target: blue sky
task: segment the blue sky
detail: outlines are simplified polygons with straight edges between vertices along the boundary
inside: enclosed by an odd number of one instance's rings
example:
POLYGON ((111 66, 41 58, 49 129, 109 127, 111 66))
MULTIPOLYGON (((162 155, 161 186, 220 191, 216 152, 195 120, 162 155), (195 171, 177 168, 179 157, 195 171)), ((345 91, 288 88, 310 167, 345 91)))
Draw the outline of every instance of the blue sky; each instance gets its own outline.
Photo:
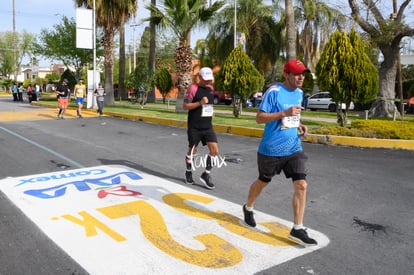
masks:
MULTIPOLYGON (((62 16, 64 16, 76 18, 76 8, 73 0, 15 0, 16 30, 18 32, 25 30, 30 33, 39 34, 42 29, 52 29, 54 24, 60 24, 62 16)), ((13 0, 2 0, 0 7, 0 32, 9 31, 13 31, 13 0)), ((139 0, 139 3, 136 22, 139 23, 140 19, 148 17, 148 13, 142 0, 139 0)), ((133 19, 125 28, 126 34, 126 43, 133 45, 133 27, 129 26, 133 23, 133 19)), ((143 23, 135 28, 135 35, 137 43, 138 43, 147 23, 143 23)), ((40 63, 42 67, 51 65, 49 60, 45 60, 40 63)))
MULTIPOLYGON (((76 18, 76 8, 73 0, 15 0, 16 20, 16 31, 20 31, 25 30, 31 33, 38 34, 42 28, 51 28, 55 24, 59 24, 63 15, 70 17, 76 18)), ((0 8, 0 31, 13 31, 13 0, 2 0, 0 8)), ((138 20, 148 16, 147 11, 142 3, 142 0, 139 1, 138 20)), ((131 43, 132 37, 132 27, 127 27, 126 30, 128 38, 126 43, 131 43)), ((146 23, 136 28, 136 34, 143 31, 146 23)))
MULTIPOLYGON (((54 24, 60 24, 62 16, 64 15, 70 18, 72 17, 76 19, 76 8, 73 0, 15 0, 16 30, 18 32, 25 30, 30 33, 39 34, 42 29, 52 29, 54 24)), ((7 31, 13 31, 13 0, 1 0, 0 11, 0 32, 7 31)), ((140 20, 149 16, 149 12, 145 9, 145 5, 151 1, 147 0, 139 0, 137 16, 135 20, 136 23, 140 23, 140 20)), ((126 43, 132 45, 133 43, 133 27, 130 26, 135 22, 132 19, 125 28, 126 34, 126 43)), ((135 28, 135 37, 138 44, 143 32, 148 23, 143 23, 135 28)), ((197 39, 204 38, 206 34, 206 31, 195 30, 192 35, 192 46, 194 46, 197 39)), ((45 60, 40 63, 42 67, 51 65, 49 60, 45 60)))
MULTIPOLYGON (((76 8, 73 0, 15 0, 16 16, 16 31, 21 32, 19 31, 25 30, 34 34, 39 34, 42 28, 51 29, 56 24, 60 24, 62 15, 75 18, 76 16, 76 8)), ((13 0, 2 0, 0 7, 0 32, 13 30, 13 0)), ((143 4, 143 0, 139 0, 136 22, 139 23, 142 18, 148 17, 148 12, 145 8, 145 4, 143 4)), ((132 45, 133 34, 132 21, 125 27, 126 35, 126 43, 132 45)), ((206 30, 195 30, 192 35, 192 45, 194 46, 197 39, 204 38, 206 34, 206 30)), ((350 10, 347 4, 341 0, 334 4, 333 6, 349 14, 350 10)), ((139 26, 137 26, 135 35, 137 43, 139 43, 140 38, 147 23, 144 23, 139 26)), ((42 61, 40 66, 48 66, 49 61, 42 61)), ((264 0, 265 3, 270 4, 271 0, 264 0)), ((149 3, 149 0, 144 1, 145 3, 149 3)), ((383 4, 378 7, 384 8, 383 4)))

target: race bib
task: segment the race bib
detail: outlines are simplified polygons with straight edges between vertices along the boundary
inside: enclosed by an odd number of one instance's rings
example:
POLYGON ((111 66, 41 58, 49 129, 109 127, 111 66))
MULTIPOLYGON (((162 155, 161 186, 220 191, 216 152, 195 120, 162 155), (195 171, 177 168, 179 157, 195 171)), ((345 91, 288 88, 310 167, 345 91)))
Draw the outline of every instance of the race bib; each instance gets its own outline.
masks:
POLYGON ((298 128, 300 124, 300 114, 299 114, 295 116, 288 116, 283 118, 282 121, 282 129, 294 128, 298 128))
POLYGON ((202 111, 201 116, 204 117, 212 117, 214 112, 214 109, 212 104, 204 104, 206 105, 202 105, 202 111))

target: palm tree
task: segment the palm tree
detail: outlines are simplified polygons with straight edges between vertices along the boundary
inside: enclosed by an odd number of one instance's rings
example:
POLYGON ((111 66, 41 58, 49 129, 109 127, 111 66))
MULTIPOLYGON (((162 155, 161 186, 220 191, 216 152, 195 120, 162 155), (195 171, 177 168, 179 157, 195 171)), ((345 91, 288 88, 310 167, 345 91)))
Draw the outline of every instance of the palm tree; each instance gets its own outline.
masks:
MULTIPOLYGON (((261 0, 239 0, 237 7, 237 31, 245 34, 246 40, 245 48, 247 54, 253 61, 257 69, 263 74, 272 70, 275 62, 280 53, 282 45, 282 24, 274 19, 273 15, 276 11, 274 7, 263 4, 261 0)), ((234 38, 234 7, 230 6, 217 16, 210 26, 210 31, 208 35, 206 45, 208 49, 210 60, 218 64, 228 56, 233 49, 234 45, 232 42, 234 38)))
MULTIPOLYGON (((108 104, 114 104, 113 81, 114 51, 114 39, 116 31, 123 26, 126 20, 135 16, 137 8, 138 2, 137 0, 95 0, 96 20, 97 26, 103 28, 104 35, 102 43, 104 47, 104 56, 105 78, 105 88, 107 92, 108 104)), ((93 8, 93 0, 75 0, 75 4, 79 7, 93 8)))
POLYGON ((305 64, 310 67, 314 67, 318 57, 317 53, 321 53, 331 33, 338 29, 341 30, 346 22, 345 17, 340 11, 329 7, 328 5, 318 0, 300 0, 297 7, 295 7, 295 16, 297 24, 304 24, 299 35, 298 55, 302 56, 305 64))
POLYGON ((171 28, 172 30, 179 39, 179 44, 175 52, 175 60, 178 76, 178 95, 176 105, 176 112, 182 112, 183 110, 182 105, 185 93, 187 89, 192 82, 192 52, 190 44, 190 35, 193 28, 199 25, 204 24, 214 16, 216 11, 224 5, 224 1, 217 1, 212 5, 206 8, 205 0, 165 0, 163 10, 159 9, 156 5, 151 4, 145 7, 152 13, 150 17, 144 20, 154 24, 160 28, 171 28))

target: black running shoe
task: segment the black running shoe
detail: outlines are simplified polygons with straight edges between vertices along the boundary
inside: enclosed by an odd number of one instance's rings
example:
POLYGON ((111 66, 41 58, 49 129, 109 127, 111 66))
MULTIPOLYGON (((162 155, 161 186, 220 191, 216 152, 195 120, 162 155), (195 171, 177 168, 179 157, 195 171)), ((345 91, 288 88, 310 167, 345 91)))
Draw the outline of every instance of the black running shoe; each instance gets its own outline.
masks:
POLYGON ((254 220, 254 215, 253 211, 250 211, 246 209, 246 205, 243 205, 244 220, 246 224, 247 224, 252 227, 255 227, 256 225, 255 218, 254 220))
POLYGON ((190 185, 194 184, 194 181, 192 177, 192 172, 190 171, 186 171, 185 176, 185 183, 190 185))
POLYGON ((289 235, 289 238, 299 243, 304 246, 310 246, 317 245, 317 244, 316 240, 313 239, 308 236, 306 229, 299 229, 297 230, 293 228, 292 229, 289 235))
POLYGON ((207 188, 213 190, 211 189, 215 189, 215 185, 213 183, 211 179, 211 177, 207 172, 203 172, 201 176, 200 175, 200 180, 205 186, 207 188))

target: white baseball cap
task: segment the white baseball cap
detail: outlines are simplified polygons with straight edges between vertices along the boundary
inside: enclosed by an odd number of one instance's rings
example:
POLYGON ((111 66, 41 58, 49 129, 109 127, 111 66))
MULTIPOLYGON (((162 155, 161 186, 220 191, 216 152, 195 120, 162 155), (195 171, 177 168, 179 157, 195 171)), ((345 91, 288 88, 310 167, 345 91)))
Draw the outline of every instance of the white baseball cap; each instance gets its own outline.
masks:
POLYGON ((200 69, 199 74, 203 79, 208 81, 209 80, 214 80, 214 77, 212 69, 208 67, 204 67, 200 69))

